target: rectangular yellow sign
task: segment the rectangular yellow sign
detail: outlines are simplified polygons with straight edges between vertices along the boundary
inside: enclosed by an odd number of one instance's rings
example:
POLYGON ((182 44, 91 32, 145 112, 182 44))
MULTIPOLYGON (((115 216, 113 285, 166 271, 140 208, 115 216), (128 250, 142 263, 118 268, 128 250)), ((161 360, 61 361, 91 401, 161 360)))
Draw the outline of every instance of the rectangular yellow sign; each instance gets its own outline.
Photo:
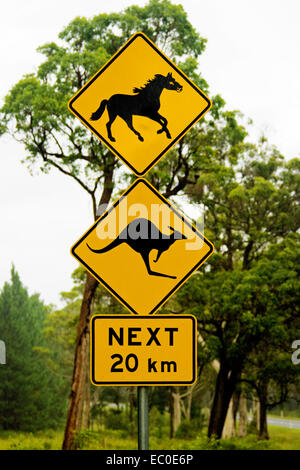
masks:
POLYGON ((91 320, 91 339, 90 343, 91 351, 90 359, 91 373, 91 382, 95 385, 165 385, 192 385, 196 380, 197 349, 196 332, 196 317, 189 315, 127 316, 107 315, 95 315, 91 320))

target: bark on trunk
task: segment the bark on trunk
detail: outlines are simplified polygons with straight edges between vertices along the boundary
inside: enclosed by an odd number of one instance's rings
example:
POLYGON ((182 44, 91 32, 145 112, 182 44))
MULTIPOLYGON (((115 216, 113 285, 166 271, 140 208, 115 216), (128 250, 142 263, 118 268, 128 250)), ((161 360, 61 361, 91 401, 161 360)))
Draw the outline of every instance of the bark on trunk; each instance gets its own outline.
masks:
MULTIPOLYGON (((90 385, 89 374, 87 374, 87 378, 85 390, 85 396, 83 412, 83 428, 85 429, 89 429, 90 421, 90 414, 91 402, 90 385)), ((87 370, 89 370, 88 367, 88 363, 87 366, 87 370)))
POLYGON ((260 408, 260 424, 259 435, 259 439, 266 440, 270 439, 269 438, 267 423, 267 409, 265 405, 261 403, 260 408))
POLYGON ((237 423, 237 415, 239 410, 239 406, 241 391, 239 390, 235 390, 235 391, 232 398, 233 406, 233 418, 235 435, 236 435, 237 423))
POLYGON ((224 425, 222 433, 222 438, 227 438, 234 437, 235 435, 235 425, 234 420, 233 403, 233 399, 231 399, 229 405, 224 425))
POLYGON ((259 401, 257 401, 256 408, 256 427, 258 432, 259 432, 260 426, 260 405, 259 401))
POLYGON ((227 365, 221 363, 219 372, 217 378, 214 398, 211 411, 209 424, 208 431, 208 436, 209 438, 213 436, 219 439, 221 438, 224 425, 230 401, 232 397, 237 381, 240 371, 240 367, 234 370, 230 370, 227 365))
POLYGON ((252 422, 255 426, 257 430, 258 432, 259 430, 259 403, 256 395, 254 394, 252 394, 252 422))
POLYGON ((239 437, 245 437, 247 433, 247 423, 248 419, 247 408, 247 400, 246 396, 242 393, 240 397, 239 408, 239 431, 238 433, 239 437))
MULTIPOLYGON (((91 313, 91 309, 98 284, 97 280, 87 272, 86 281, 80 313, 77 332, 75 355, 72 384, 68 411, 63 444, 63 450, 71 450, 76 448, 74 440, 74 432, 80 430, 81 426, 84 397, 85 393, 86 371, 86 356, 89 349, 89 321, 91 313)), ((104 187, 99 204, 100 209, 96 216, 98 217, 103 213, 105 209, 104 205, 107 205, 111 197, 112 189, 113 167, 106 174, 104 180, 104 187)), ((95 215, 95 207, 94 212, 95 215)))
POLYGON ((173 431, 175 435, 176 433, 176 432, 180 425, 181 421, 181 407, 180 400, 181 402, 180 394, 178 390, 175 390, 177 391, 172 393, 173 405, 173 431))
POLYGON ((267 404, 266 406, 267 400, 267 386, 263 386, 259 394, 259 407, 260 411, 259 416, 259 439, 264 440, 268 440, 269 438, 267 423, 267 404))
POLYGON ((189 421, 191 420, 191 411, 193 395, 193 387, 192 387, 187 396, 186 414, 186 420, 189 421))
POLYGON ((70 450, 75 448, 74 439, 74 431, 80 430, 82 411, 82 405, 84 398, 84 394, 86 378, 86 352, 88 348, 89 330, 90 307, 98 284, 98 281, 87 272, 86 282, 81 309, 78 327, 73 375, 72 385, 68 412, 63 445, 63 450, 70 450))

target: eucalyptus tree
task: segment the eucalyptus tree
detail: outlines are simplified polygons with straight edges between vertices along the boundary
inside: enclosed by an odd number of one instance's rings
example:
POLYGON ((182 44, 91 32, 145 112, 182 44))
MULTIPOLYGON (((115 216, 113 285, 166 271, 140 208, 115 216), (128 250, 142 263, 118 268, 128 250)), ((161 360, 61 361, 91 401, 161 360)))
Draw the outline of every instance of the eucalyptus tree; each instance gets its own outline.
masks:
MULTIPOLYGON (((271 295, 272 283, 272 276, 267 274, 265 264, 260 264, 271 244, 278 244, 286 237, 290 236, 299 229, 300 216, 299 207, 299 159, 286 162, 276 149, 268 146, 263 138, 257 147, 247 142, 245 128, 239 124, 235 113, 225 112, 219 121, 211 122, 212 132, 197 136, 206 154, 201 171, 196 183, 185 188, 192 200, 202 202, 205 209, 205 233, 215 244, 215 253, 204 267, 204 273, 197 272, 177 295, 179 310, 197 315, 199 332, 220 364, 212 406, 208 431, 209 436, 221 437, 230 400, 244 368, 246 359, 273 325, 280 321, 279 310, 273 308, 279 300, 279 296, 271 295)), ((284 306, 284 299, 280 297, 280 309, 291 319, 295 314, 290 304, 288 311, 284 306)))
POLYGON ((264 278, 264 289, 268 292, 269 326, 256 346, 246 359, 244 372, 241 379, 248 384, 255 390, 259 405, 259 439, 269 439, 267 424, 267 411, 283 403, 294 396, 294 387, 299 385, 300 373, 299 367, 292 362, 292 351, 291 346, 294 340, 300 336, 300 301, 299 297, 300 289, 299 281, 300 277, 300 233, 288 234, 280 243, 271 243, 265 254, 256 265, 255 270, 260 278, 264 278))

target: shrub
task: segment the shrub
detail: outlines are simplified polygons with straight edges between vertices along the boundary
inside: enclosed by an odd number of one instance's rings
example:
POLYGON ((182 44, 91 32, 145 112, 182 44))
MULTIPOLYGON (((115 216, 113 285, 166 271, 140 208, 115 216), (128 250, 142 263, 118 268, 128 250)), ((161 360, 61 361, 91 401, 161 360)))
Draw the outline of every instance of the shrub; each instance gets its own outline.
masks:
POLYGON ((190 420, 192 421, 183 420, 180 425, 176 432, 175 437, 184 439, 187 438, 191 438, 195 437, 195 436, 199 430, 199 424, 198 420, 190 420))
POLYGON ((77 449, 81 449, 88 448, 90 447, 91 443, 93 443, 99 439, 99 433, 89 430, 81 430, 83 431, 78 431, 75 433, 75 437, 74 442, 77 449))
POLYGON ((106 428, 117 430, 128 430, 128 419, 125 413, 126 412, 120 411, 122 410, 109 409, 109 410, 105 412, 104 419, 104 423, 106 428))

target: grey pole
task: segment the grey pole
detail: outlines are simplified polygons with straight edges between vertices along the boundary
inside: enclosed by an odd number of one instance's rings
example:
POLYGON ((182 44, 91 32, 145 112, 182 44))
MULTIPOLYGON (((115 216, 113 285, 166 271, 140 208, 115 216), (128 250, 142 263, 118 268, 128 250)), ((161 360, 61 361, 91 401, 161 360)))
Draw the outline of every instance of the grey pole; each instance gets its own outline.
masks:
POLYGON ((148 387, 139 386, 138 389, 138 450, 149 450, 149 441, 148 418, 148 387))

